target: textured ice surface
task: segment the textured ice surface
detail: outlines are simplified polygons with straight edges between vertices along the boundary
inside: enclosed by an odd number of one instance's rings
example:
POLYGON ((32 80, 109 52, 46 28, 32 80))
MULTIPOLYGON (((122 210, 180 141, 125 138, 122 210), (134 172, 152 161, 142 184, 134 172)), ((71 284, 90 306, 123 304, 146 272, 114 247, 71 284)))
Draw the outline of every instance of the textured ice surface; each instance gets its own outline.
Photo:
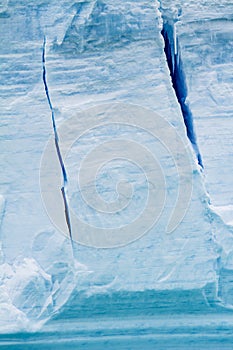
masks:
POLYGON ((77 286, 78 280, 80 288, 85 284, 85 277, 92 273, 84 266, 70 258, 70 243, 63 237, 52 232, 41 232, 36 236, 32 246, 33 252, 33 258, 18 258, 12 265, 4 262, 0 265, 1 311, 2 318, 0 324, 1 332, 15 331, 22 329, 33 331, 41 325, 66 303, 73 291, 77 286), (47 254, 49 254, 49 260, 47 254))
MULTIPOLYGON (((232 204, 232 154, 229 150, 232 146, 231 135, 233 130, 232 119, 232 86, 233 82, 231 73, 233 68, 233 30, 232 15, 233 5, 231 1, 225 1, 217 2, 213 1, 199 2, 190 2, 181 5, 182 11, 176 26, 176 31, 179 38, 189 91, 189 101, 195 120, 196 129, 205 166, 206 182, 206 186, 211 196, 212 203, 217 206, 228 206, 232 204)), ((179 5, 179 0, 172 3, 179 5)), ((229 206, 230 215, 232 216, 232 210, 229 206)))
MULTIPOLYGON (((27 319, 42 322, 65 306, 59 317, 69 318, 72 310, 75 317, 92 314, 90 310, 101 311, 106 299, 113 308, 109 310, 109 315, 117 315, 117 309, 124 310, 124 305, 136 308, 137 301, 141 313, 171 300, 171 311, 176 303, 182 311, 183 304, 192 302, 195 308, 207 307, 217 298, 225 307, 232 304, 232 289, 231 284, 233 235, 231 231, 209 207, 210 200, 203 185, 204 175, 211 199, 215 205, 226 206, 232 203, 231 148, 231 88, 232 80, 229 75, 232 64, 232 39, 231 4, 227 2, 129 1, 36 1, 6 1, 0 8, 0 22, 2 37, 0 45, 2 69, 1 76, 1 156, 3 167, 1 173, 1 202, 1 237, 3 253, 1 271, 2 308, 0 312, 3 332, 12 331, 18 328, 29 328, 27 319), (47 40, 46 53, 47 82, 58 125, 79 111, 106 102, 121 102, 138 104, 156 111, 170 122, 180 134, 188 148, 192 161, 194 185, 190 207, 182 223, 171 236, 165 234, 166 219, 172 207, 177 180, 173 167, 167 166, 167 188, 171 196, 155 229, 136 242, 122 248, 102 250, 75 245, 74 254, 79 263, 73 261, 70 242, 54 229, 42 204, 39 185, 39 172, 41 156, 52 130, 51 116, 42 81, 42 52, 44 35, 47 40), (201 174, 187 137, 182 115, 172 84, 164 50, 164 42, 161 33, 163 22, 162 15, 171 21, 178 20, 175 26, 179 41, 187 80, 189 101, 193 115, 206 175, 201 174), (193 294, 186 294, 185 290, 194 290, 193 294), (147 304, 148 299, 152 301, 152 306, 147 304), (155 294, 162 290, 164 294, 155 294)), ((94 135, 90 133, 76 150, 88 151, 89 144, 94 142, 94 135)), ((114 137, 113 130, 105 128, 100 136, 106 139, 114 137)), ((67 158, 67 166, 72 169, 77 159, 67 158)), ((95 224, 99 224, 99 218, 95 215, 91 218, 95 224)), ((79 121, 85 126, 85 118, 79 121)), ((166 164, 162 155, 160 160, 166 164)), ((126 129, 125 136, 130 137, 126 129)))

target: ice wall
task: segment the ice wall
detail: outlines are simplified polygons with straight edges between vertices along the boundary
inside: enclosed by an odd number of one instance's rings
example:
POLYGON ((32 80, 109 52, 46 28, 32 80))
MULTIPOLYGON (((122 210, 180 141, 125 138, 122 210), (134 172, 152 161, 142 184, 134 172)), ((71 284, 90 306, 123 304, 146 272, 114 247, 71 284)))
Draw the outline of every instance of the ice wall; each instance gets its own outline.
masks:
MULTIPOLYGON (((197 25, 203 5, 148 1, 77 1, 49 1, 9 1, 1 8, 0 17, 1 30, 4 34, 0 44, 2 65, 1 112, 1 143, 3 168, 1 174, 1 193, 6 200, 1 231, 1 238, 5 259, 2 268, 2 284, 8 305, 14 304, 26 318, 44 319, 64 305, 74 289, 85 289, 87 293, 121 291, 139 291, 169 289, 200 289, 210 284, 218 284, 219 272, 231 252, 232 239, 230 231, 209 208, 209 199, 203 185, 203 178, 188 140, 181 110, 172 84, 164 50, 164 41, 161 33, 163 22, 162 13, 179 21, 176 26, 180 42, 189 91, 190 107, 194 115, 194 119, 207 173, 207 183, 213 190, 210 194, 217 192, 209 179, 224 168, 214 164, 211 172, 215 148, 203 147, 207 143, 206 130, 210 131, 214 125, 207 111, 214 110, 217 104, 222 113, 221 104, 215 103, 209 92, 213 87, 206 89, 206 72, 213 77, 212 65, 208 70, 204 63, 192 77, 193 67, 199 64, 198 50, 193 50, 186 42, 193 45, 199 40, 206 41, 206 23, 212 26, 215 21, 211 21, 215 8, 210 2, 204 10, 209 15, 203 19, 201 37, 197 32, 197 25), (48 217, 42 202, 39 183, 40 161, 49 136, 53 134, 50 110, 44 88, 42 55, 45 36, 46 40, 45 60, 48 88, 58 126, 70 117, 86 108, 104 103, 119 102, 136 104, 157 112, 173 125, 186 145, 192 164, 193 191, 189 208, 183 221, 171 235, 165 234, 167 219, 175 202, 177 189, 177 174, 163 152, 159 158, 166 174, 168 201, 157 225, 139 240, 126 246, 112 249, 98 249, 78 245, 74 245, 74 255, 81 265, 73 262, 69 240, 56 231, 48 217), (30 305, 37 307, 33 316, 26 300, 30 300, 30 305), (203 91, 210 95, 203 102, 203 91), (5 276, 5 271, 9 271, 10 281, 5 276), (40 299, 40 305, 34 304, 40 299), (208 108, 203 108, 208 101, 208 108)), ((81 145, 77 145, 76 152, 88 152, 90 144, 94 143, 96 135, 90 132, 81 145)), ((99 136, 104 140, 114 139, 116 130, 103 127, 99 136)), ((71 157, 66 160, 70 172, 76 168, 76 159, 71 157)), ((139 133, 133 137, 139 139, 150 147, 150 138, 139 133)), ((92 213, 92 224, 97 225, 102 223, 101 218, 92 213)), ((216 69, 220 69, 219 78, 225 68, 225 63, 219 63, 216 69)), ((134 174, 134 169, 125 167, 127 176, 134 174)), ((123 135, 127 138, 133 138, 126 127, 123 135)), ((144 190, 139 184, 138 204, 144 190)), ((228 172, 231 162, 227 162, 224 172, 228 172)), ((80 215, 88 216, 83 206, 80 215)), ((85 119, 80 119, 80 125, 85 126, 85 119)), ((226 293, 226 289, 222 288, 222 298, 226 293)), ((229 130, 229 124, 224 125, 224 130, 229 130)), ((224 17, 228 7, 224 5, 224 17)), ((205 47, 197 43, 199 50, 205 47)), ((203 52, 203 63, 207 59, 203 52)), ((209 57, 215 61, 215 54, 209 57)), ((226 90, 230 87, 223 82, 226 90)), ((219 183, 221 189, 225 186, 219 183)))
POLYGON ((161 3, 164 10, 174 8, 173 14, 169 14, 176 22, 176 33, 179 39, 189 92, 189 103, 194 116, 196 129, 203 158, 205 164, 206 184, 207 189, 211 196, 212 203, 216 206, 224 208, 219 208, 224 219, 229 220, 228 217, 232 217, 232 211, 231 207, 232 203, 232 162, 230 150, 232 146, 231 142, 232 126, 231 118, 232 114, 232 80, 230 72, 232 71, 232 52, 233 38, 232 31, 233 27, 232 20, 232 2, 226 1, 215 2, 215 1, 198 2, 194 1, 187 2, 177 1, 162 1, 161 3))

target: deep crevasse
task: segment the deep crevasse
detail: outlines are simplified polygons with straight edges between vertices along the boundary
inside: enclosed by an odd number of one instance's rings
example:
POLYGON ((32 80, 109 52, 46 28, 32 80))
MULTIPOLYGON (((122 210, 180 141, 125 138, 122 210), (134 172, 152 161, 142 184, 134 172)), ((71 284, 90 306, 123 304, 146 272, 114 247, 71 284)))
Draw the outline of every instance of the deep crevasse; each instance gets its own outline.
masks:
POLYGON ((199 164, 203 169, 203 164, 201 155, 198 147, 196 134, 194 129, 193 118, 192 113, 189 106, 187 102, 188 94, 185 74, 182 61, 178 39, 175 34, 174 23, 170 22, 165 19, 163 23, 162 35, 164 39, 165 47, 164 49, 166 56, 171 77, 173 87, 175 91, 178 101, 180 105, 184 121, 186 127, 187 135, 191 143, 197 158, 199 164))

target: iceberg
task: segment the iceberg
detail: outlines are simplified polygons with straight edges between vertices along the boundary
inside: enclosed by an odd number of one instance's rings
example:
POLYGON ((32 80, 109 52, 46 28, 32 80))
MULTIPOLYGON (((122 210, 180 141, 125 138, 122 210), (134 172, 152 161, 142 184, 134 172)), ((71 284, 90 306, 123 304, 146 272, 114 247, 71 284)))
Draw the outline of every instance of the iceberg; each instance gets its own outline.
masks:
POLYGON ((231 102, 232 80, 228 74, 232 69, 232 4, 224 0, 217 2, 154 0, 104 1, 96 0, 66 1, 4 1, 0 7, 0 24, 3 35, 0 45, 1 63, 1 142, 0 249, 0 345, 21 347, 20 333, 26 345, 65 349, 79 347, 98 350, 107 344, 118 349, 136 348, 165 348, 164 336, 169 346, 178 347, 180 335, 185 335, 184 348, 193 344, 220 344, 216 330, 222 327, 222 336, 227 345, 232 340, 224 336, 231 327, 233 300, 232 284, 233 254, 231 151, 231 102), (202 336, 194 340, 193 332, 202 336))

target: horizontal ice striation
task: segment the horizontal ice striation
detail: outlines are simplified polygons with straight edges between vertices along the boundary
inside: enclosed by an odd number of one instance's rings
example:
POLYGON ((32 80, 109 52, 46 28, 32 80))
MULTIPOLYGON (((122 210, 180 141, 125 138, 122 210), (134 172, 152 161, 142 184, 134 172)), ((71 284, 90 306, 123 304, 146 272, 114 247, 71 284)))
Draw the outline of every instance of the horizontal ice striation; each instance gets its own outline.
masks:
MULTIPOLYGON (((44 321, 64 306, 63 315, 68 318, 73 308, 75 318, 78 312, 83 316, 98 305, 100 311, 106 297, 116 300, 115 312, 119 304, 129 306, 134 294, 135 306, 138 300, 144 313, 149 313, 154 304, 147 309, 147 297, 155 301, 160 298, 152 296, 164 290, 161 305, 169 298, 182 309, 182 300, 199 305, 208 305, 212 299, 222 298, 224 304, 231 304, 231 290, 230 281, 232 234, 209 207, 209 199, 203 186, 203 182, 187 139, 182 115, 172 85, 164 51, 164 43, 161 35, 162 21, 157 1, 77 1, 37 1, 10 1, 0 16, 0 25, 4 28, 1 43, 1 61, 5 65, 2 74, 1 101, 2 108, 1 117, 1 155, 4 166, 1 173, 2 193, 6 200, 5 211, 2 224, 1 238, 5 257, 1 267, 4 308, 11 316, 1 315, 7 330, 13 330, 16 325, 28 328, 26 320, 44 321), (119 101, 141 105, 157 112, 170 122, 180 134, 188 150, 191 158, 194 184, 190 207, 181 225, 170 235, 165 235, 166 220, 174 206, 177 189, 177 176, 174 166, 163 152, 160 158, 166 172, 167 188, 170 194, 163 213, 157 226, 141 239, 125 247, 104 250, 79 246, 75 246, 75 256, 81 265, 71 260, 70 241, 54 231, 42 203, 39 186, 39 172, 41 156, 48 139, 52 132, 51 117, 43 87, 41 58, 43 47, 44 34, 47 38, 48 48, 46 55, 47 82, 58 126, 78 111, 97 104, 119 101), (177 296, 177 290, 181 290, 181 294, 190 289, 197 290, 194 294, 187 292, 187 298, 177 296), (219 270, 222 283, 218 291, 219 270)), ((184 13, 181 24, 193 18, 193 24, 189 26, 190 34, 198 17, 193 1, 189 6, 177 6, 174 10, 171 2, 163 3, 163 8, 172 15, 184 13)), ((183 33, 179 32, 182 54, 191 100, 193 91, 190 81, 191 56, 186 55, 183 33)), ((74 151, 79 151, 78 156, 85 155, 91 145, 96 144, 96 132, 87 135, 74 151)), ((150 147, 150 138, 142 133, 132 136, 126 127, 123 137, 140 140, 150 147)), ((108 127, 100 131, 100 140, 114 139, 116 130, 108 127)), ((77 160, 72 154, 66 160, 70 172, 75 172, 77 160)), ((97 226, 103 223, 98 216, 91 215, 92 222, 97 226)), ((103 196, 109 196, 104 186, 100 186, 103 196)), ((143 190, 139 185, 138 205, 143 190)), ((129 168, 128 175, 134 176, 134 169, 129 168)), ((85 127, 85 117, 78 122, 85 127)), ((195 106, 191 102, 191 107, 195 114, 195 106)), ((85 207, 80 214, 86 216, 85 207)), ((210 14, 216 10, 210 6, 210 14)), ((197 136, 201 138, 201 133, 197 129, 197 136)))
POLYGON ((153 19, 148 12, 154 7, 152 1, 149 1, 146 7, 144 2, 136 1, 135 3, 131 2, 121 2, 117 4, 113 1, 97 1, 85 2, 85 1, 77 4, 77 11, 70 25, 67 29, 63 40, 60 46, 62 50, 72 53, 77 52, 82 52, 86 50, 101 50, 102 48, 126 45, 133 42, 148 39, 152 39, 155 34, 156 27, 153 26, 153 19))

